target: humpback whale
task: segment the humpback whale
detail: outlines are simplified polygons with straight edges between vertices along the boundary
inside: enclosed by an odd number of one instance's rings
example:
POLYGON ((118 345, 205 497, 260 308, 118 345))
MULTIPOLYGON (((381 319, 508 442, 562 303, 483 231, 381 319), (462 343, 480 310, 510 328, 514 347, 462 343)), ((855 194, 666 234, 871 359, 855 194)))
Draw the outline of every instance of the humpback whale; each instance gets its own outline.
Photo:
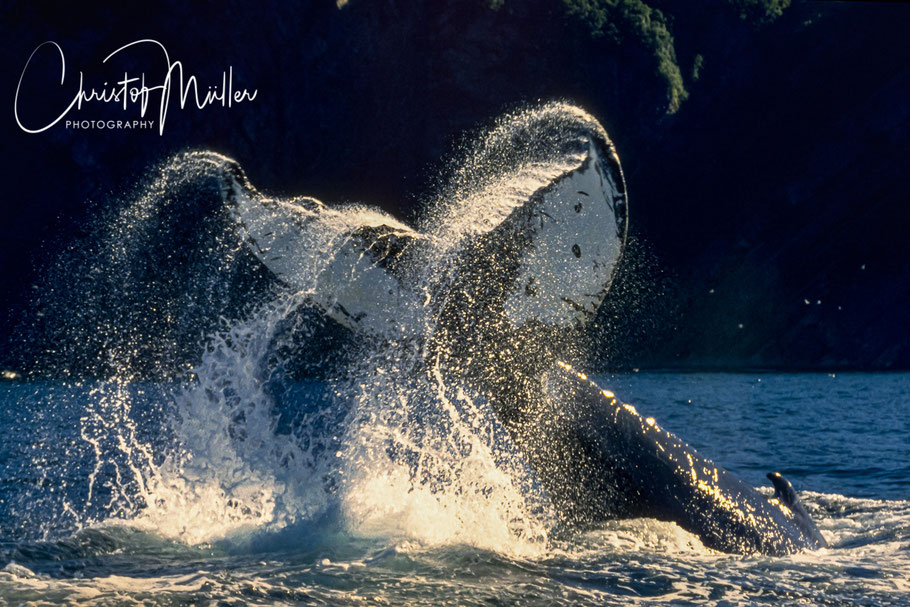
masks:
POLYGON ((221 179, 223 197, 250 251, 280 282, 292 288, 311 285, 314 272, 309 259, 297 254, 303 243, 326 252, 307 300, 331 318, 353 331, 390 340, 409 339, 409 326, 431 322, 419 345, 428 369, 444 369, 485 395, 516 445, 521 449, 565 523, 588 527, 612 518, 650 517, 673 522, 698 536, 706 546, 725 552, 779 555, 826 545, 789 483, 779 474, 768 475, 777 491, 771 499, 702 456, 650 418, 645 419, 563 361, 580 328, 594 317, 609 288, 622 255, 629 222, 625 183, 617 152, 602 126, 584 110, 565 104, 552 104, 504 119, 469 161, 458 202, 430 214, 428 225, 419 230, 379 211, 359 207, 353 224, 347 211, 307 197, 281 201, 258 193, 236 162, 213 154, 210 159, 221 179), (313 242, 316 224, 340 226, 327 242, 313 242), (432 252, 438 262, 427 266, 432 252))
POLYGON ((581 490, 573 497, 583 510, 607 518, 647 517, 673 522, 699 537, 705 546, 724 552, 784 555, 802 550, 824 547, 826 543, 788 481, 778 472, 767 474, 777 491, 773 497, 767 498, 739 478, 700 455, 675 435, 665 430, 652 418, 642 418, 633 406, 621 403, 611 392, 602 389, 565 363, 558 363, 547 375, 545 381, 549 398, 542 400, 551 438, 559 437, 566 447, 552 467, 570 466, 581 490))

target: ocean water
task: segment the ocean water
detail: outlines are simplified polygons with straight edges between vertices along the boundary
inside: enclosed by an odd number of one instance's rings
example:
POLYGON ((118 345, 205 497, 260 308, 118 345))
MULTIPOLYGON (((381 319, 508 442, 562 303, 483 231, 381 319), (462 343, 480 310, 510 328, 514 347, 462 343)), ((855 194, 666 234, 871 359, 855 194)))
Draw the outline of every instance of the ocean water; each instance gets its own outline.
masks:
MULTIPOLYGON (((4 383, 0 390, 0 603, 9 604, 453 604, 723 604, 910 605, 910 374, 637 373, 594 378, 756 486, 764 486, 764 472, 779 469, 792 480, 831 547, 780 558, 715 554, 674 524, 644 519, 612 522, 601 529, 531 537, 497 532, 499 503, 491 496, 485 512, 473 512, 473 520, 445 496, 399 494, 387 468, 371 470, 378 476, 364 487, 374 495, 347 494, 346 500, 302 515, 303 505, 322 498, 297 496, 295 506, 273 506, 272 513, 233 513, 220 497, 183 485, 183 499, 173 499, 164 488, 141 487, 136 469, 144 459, 116 442, 127 437, 163 455, 175 438, 165 419, 174 385, 80 386, 46 382, 4 383), (92 435, 89 418, 108 397, 125 399, 116 406, 126 417, 104 421, 130 428, 115 436, 92 435), (160 512, 137 497, 158 492, 160 512), (278 511, 298 513, 293 522, 274 515, 278 511)), ((305 410, 332 390, 328 383, 297 384, 286 397, 285 410, 305 410)), ((237 465, 223 454, 206 465, 237 465)), ((163 459, 152 454, 147 465, 164 468, 163 459)), ((281 466, 263 483, 276 484, 281 466)), ((242 494, 242 477, 229 490, 242 494)), ((228 470, 216 473, 225 489, 228 470)))
MULTIPOLYGON (((910 605, 910 374, 725 374, 635 373, 593 379, 770 496, 765 473, 778 470, 791 479, 830 547, 784 557, 718 554, 672 523, 645 519, 614 521, 583 531, 562 526, 541 482, 484 394, 502 394, 503 380, 538 371, 530 361, 563 358, 580 369, 594 344, 562 343, 533 323, 503 331, 517 272, 508 257, 555 226, 557 238, 534 250, 539 288, 579 287, 595 308, 607 287, 602 278, 621 257, 584 258, 598 249, 591 230, 559 231, 595 207, 609 226, 622 176, 606 134, 594 118, 573 105, 554 103, 504 116, 457 152, 417 225, 410 227, 364 205, 329 206, 307 198, 277 199, 254 190, 234 161, 210 152, 190 152, 168 159, 72 244, 36 285, 31 320, 23 323, 22 339, 42 342, 43 355, 28 378, 0 383, 0 604, 192 605, 359 604, 541 605, 718 604, 910 605), (550 187, 554 179, 571 187, 595 140, 612 162, 611 191, 580 191, 550 187), (511 224, 526 237, 503 257, 498 225, 522 214, 535 192, 549 192, 552 214, 511 224), (348 342, 325 338, 326 315, 351 328, 348 342), (354 301, 381 321, 371 325, 337 305, 354 301)), ((536 295, 530 281, 518 292, 536 295)))

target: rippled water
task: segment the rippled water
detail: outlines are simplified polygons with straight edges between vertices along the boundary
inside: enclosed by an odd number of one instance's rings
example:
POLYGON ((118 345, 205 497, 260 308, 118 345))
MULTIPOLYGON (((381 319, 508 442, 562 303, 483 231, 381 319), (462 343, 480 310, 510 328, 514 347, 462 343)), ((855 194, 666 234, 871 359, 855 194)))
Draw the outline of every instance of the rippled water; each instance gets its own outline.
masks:
POLYGON ((534 402, 536 374, 557 359, 584 360, 583 343, 558 343, 578 334, 539 322, 584 322, 604 297, 625 231, 625 202, 617 156, 597 120, 577 107, 559 102, 506 115, 462 149, 416 228, 362 205, 334 207, 309 198, 278 199, 257 191, 231 159, 206 151, 176 155, 154 170, 35 284, 34 321, 22 339, 42 339, 46 350, 32 381, 0 383, 0 604, 538 604, 721 603, 910 604, 910 418, 910 374, 717 374, 639 373, 595 378, 599 384, 756 486, 766 486, 765 472, 779 470, 792 481, 831 547, 781 558, 716 554, 672 523, 649 520, 614 521, 586 532, 564 528, 535 470, 551 450, 517 448, 529 427, 547 431, 546 419, 496 414, 534 402), (346 347, 319 337, 327 315, 353 331, 346 347), (617 234, 608 252, 585 216, 602 219, 617 234), (576 286, 589 310, 560 290, 576 286), (331 379, 304 382, 310 368, 331 379), (515 283, 530 266, 534 281, 515 283))
MULTIPOLYGON (((554 531, 545 540, 524 544, 517 538, 492 547, 476 536, 429 531, 451 527, 459 512, 391 492, 379 483, 369 526, 352 521, 343 503, 291 522, 217 526, 217 517, 191 511, 220 504, 189 499, 155 519, 124 499, 140 490, 127 472, 128 458, 123 452, 100 468, 83 419, 99 387, 41 383, 3 384, 0 426, 0 525, 0 601, 9 603, 190 604, 224 601, 228 604, 488 604, 649 604, 788 603, 892 605, 910 604, 910 415, 910 374, 709 374, 641 373, 595 378, 701 450, 756 485, 764 485, 764 472, 780 469, 792 480, 831 546, 821 551, 779 558, 714 554, 673 524, 649 520, 618 521, 589 532, 554 531), (208 520, 213 529, 203 541, 192 541, 207 534, 176 527, 208 520), (85 497, 92 482, 95 494, 89 506, 85 497), (399 507, 411 498, 410 510, 399 507)), ((162 430, 174 385, 128 385, 136 441, 165 451, 172 437, 162 430)), ((299 411, 325 398, 328 384, 299 384, 281 401, 284 412, 299 411)))

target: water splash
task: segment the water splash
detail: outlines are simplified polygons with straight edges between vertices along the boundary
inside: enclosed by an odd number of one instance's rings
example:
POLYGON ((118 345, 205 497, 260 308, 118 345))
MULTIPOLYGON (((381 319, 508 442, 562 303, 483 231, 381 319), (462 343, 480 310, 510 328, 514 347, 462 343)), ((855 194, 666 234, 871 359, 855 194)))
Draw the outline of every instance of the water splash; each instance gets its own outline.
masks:
POLYGON ((568 104, 552 104, 506 116, 465 148, 421 220, 421 233, 399 262, 413 289, 392 318, 397 331, 378 338, 364 336, 347 351, 342 371, 328 383, 330 394, 302 394, 288 370, 293 359, 322 354, 307 350, 306 341, 317 330, 300 310, 333 308, 328 284, 338 282, 338 258, 363 226, 390 225, 402 235, 416 231, 366 206, 327 207, 311 199, 277 199, 248 188, 229 192, 240 170, 232 160, 206 151, 178 155, 163 165, 116 217, 106 220, 98 238, 80 249, 53 279, 72 285, 64 274, 79 275, 78 285, 62 306, 57 298, 53 336, 81 346, 81 355, 67 358, 67 369, 83 366, 110 379, 90 391, 80 433, 92 452, 86 500, 64 505, 84 525, 106 518, 123 519, 190 544, 235 541, 339 512, 343 528, 357 535, 399 537, 432 545, 462 543, 505 552, 535 553, 546 548, 555 517, 545 494, 475 378, 466 382, 466 359, 497 357, 498 381, 508 381, 501 370, 528 364, 518 353, 519 340, 547 351, 549 334, 502 337, 507 343, 457 344, 454 336, 471 324, 488 323, 481 312, 466 318, 452 316, 449 299, 453 288, 482 275, 464 270, 471 238, 499 223, 542 186, 585 160, 582 133, 603 133, 593 117, 568 104), (252 254, 225 201, 233 196, 233 204, 248 204, 283 215, 296 231, 291 284, 273 282, 252 254), (140 436, 137 416, 149 402, 157 415, 152 436, 140 436), (149 397, 138 386, 146 376, 172 382, 149 397))

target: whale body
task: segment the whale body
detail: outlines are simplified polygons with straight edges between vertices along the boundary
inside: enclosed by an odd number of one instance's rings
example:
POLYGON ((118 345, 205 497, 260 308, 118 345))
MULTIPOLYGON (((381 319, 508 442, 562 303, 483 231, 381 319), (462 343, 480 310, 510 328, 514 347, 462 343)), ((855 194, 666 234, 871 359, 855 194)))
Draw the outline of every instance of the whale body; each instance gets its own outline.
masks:
POLYGON ((487 187, 472 191, 459 210, 475 205, 474 213, 441 213, 433 230, 420 231, 380 211, 358 208, 355 223, 345 211, 307 197, 281 201, 258 194, 235 161, 212 154, 210 163, 222 182, 222 194, 251 252, 280 282, 292 288, 319 285, 307 296, 310 303, 352 331, 392 340, 406 338, 408 328, 430 310, 435 328, 421 345, 429 367, 444 368, 485 395, 512 438, 525 455, 565 523, 586 526, 614 518, 649 517, 675 522, 699 537, 706 546, 725 552, 779 555, 826 545, 789 483, 779 475, 768 475, 778 492, 770 499, 695 451, 561 361, 566 348, 581 327, 592 319, 607 293, 621 257, 628 225, 625 183, 616 150, 598 121, 578 108, 559 104, 513 118, 512 130, 489 146, 480 162, 495 167, 507 163, 509 171, 486 170, 487 187), (453 243, 440 280, 422 274, 421 259, 446 236, 453 243), (327 252, 315 274, 309 258, 297 254, 304 246, 327 252), (313 242, 316 224, 338 225, 327 242, 313 242), (520 151, 521 162, 503 163, 520 151))
POLYGON ((788 481, 777 472, 768 475, 776 489, 775 496, 768 498, 734 475, 700 455, 679 438, 664 429, 652 418, 643 418, 632 405, 625 404, 563 362, 546 374, 543 408, 549 436, 558 447, 545 450, 546 463, 539 464, 553 469, 550 475, 575 478, 571 496, 558 498, 568 502, 565 507, 577 520, 594 522, 611 518, 647 517, 674 522, 684 529, 698 536, 705 546, 723 552, 783 555, 806 549, 817 549, 827 545, 788 481))

